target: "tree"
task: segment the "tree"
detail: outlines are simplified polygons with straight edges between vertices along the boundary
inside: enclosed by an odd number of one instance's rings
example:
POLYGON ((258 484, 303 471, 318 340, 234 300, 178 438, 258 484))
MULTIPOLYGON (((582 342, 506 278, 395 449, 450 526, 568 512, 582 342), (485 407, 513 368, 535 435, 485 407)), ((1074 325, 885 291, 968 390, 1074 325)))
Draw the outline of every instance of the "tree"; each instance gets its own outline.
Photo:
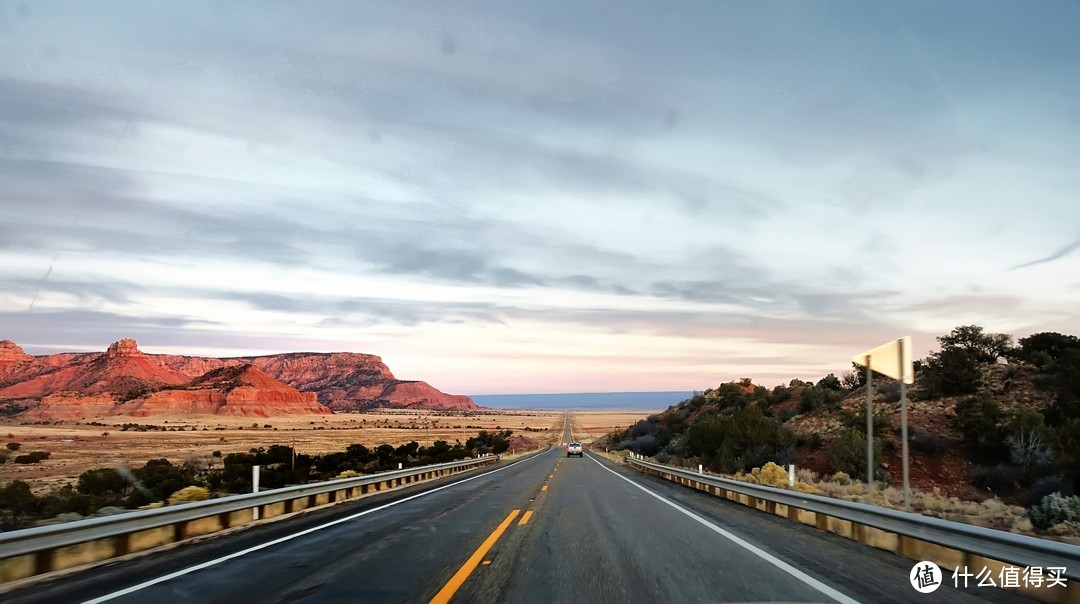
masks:
POLYGON ((1018 360, 1038 366, 1043 367, 1061 358, 1065 351, 1071 349, 1080 349, 1080 339, 1075 336, 1062 334, 1054 332, 1042 332, 1020 339, 1012 356, 1018 360))
POLYGON ((79 477, 76 488, 79 493, 98 496, 122 495, 131 487, 130 483, 118 472, 110 467, 84 471, 79 477))
POLYGON ((982 326, 972 325, 955 327, 950 334, 938 337, 942 350, 956 348, 969 352, 978 363, 995 363, 999 358, 1009 356, 1013 348, 1011 335, 997 333, 984 333, 982 326))
POLYGON ((963 348, 949 347, 929 356, 925 363, 920 381, 920 387, 925 398, 935 398, 968 394, 974 394, 983 383, 977 355, 963 348))
POLYGON ((817 382, 817 388, 824 388, 839 391, 843 390, 843 386, 840 379, 836 377, 832 372, 817 382))
POLYGON ((5 523, 6 528, 19 528, 23 526, 25 517, 34 515, 38 506, 38 500, 32 493, 28 484, 24 481, 16 480, 5 486, 0 488, 0 510, 6 510, 10 516, 10 520, 5 523))

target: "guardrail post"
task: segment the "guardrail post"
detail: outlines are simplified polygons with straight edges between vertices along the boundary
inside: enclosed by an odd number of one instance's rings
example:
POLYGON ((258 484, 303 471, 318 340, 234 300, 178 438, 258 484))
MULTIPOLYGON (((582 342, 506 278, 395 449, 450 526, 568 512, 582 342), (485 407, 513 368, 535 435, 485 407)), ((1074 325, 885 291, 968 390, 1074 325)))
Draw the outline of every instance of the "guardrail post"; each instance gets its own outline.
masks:
POLYGON ((703 475, 703 466, 704 465, 700 464, 698 466, 698 473, 703 475))
POLYGON ((795 487, 795 477, 796 473, 794 464, 789 464, 789 478, 788 482, 790 487, 795 487))
MULTIPOLYGON (((252 465, 252 493, 259 493, 260 471, 261 466, 257 465, 252 465)), ((260 512, 258 505, 253 510, 253 520, 259 520, 260 512)))

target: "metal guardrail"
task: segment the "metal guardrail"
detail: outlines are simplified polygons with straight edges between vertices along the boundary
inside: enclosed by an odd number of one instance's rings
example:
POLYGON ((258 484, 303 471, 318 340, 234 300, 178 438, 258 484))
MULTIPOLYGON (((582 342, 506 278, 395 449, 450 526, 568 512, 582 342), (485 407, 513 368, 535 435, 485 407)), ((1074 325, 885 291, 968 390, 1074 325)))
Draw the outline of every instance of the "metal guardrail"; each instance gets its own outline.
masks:
POLYGON ((0 533, 0 560, 95 541, 232 513, 319 495, 409 478, 435 472, 460 470, 493 462, 499 456, 486 456, 478 458, 391 471, 351 478, 340 479, 277 489, 256 493, 236 495, 148 510, 143 510, 102 517, 0 533))
POLYGON ((627 464, 649 470, 662 472, 736 493, 840 519, 1006 563, 1029 567, 1066 567, 1063 575, 1072 580, 1080 580, 1080 546, 1022 535, 891 509, 717 477, 698 473, 694 471, 627 457, 627 464))

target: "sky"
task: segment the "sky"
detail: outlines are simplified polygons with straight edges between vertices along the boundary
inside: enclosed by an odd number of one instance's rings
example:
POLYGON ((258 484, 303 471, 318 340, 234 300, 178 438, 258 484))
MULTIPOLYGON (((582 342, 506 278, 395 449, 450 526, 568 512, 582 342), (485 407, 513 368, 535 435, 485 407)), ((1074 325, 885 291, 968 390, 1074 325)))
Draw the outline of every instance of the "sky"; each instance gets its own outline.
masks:
POLYGON ((103 349, 118 338, 134 337, 146 352, 226 356, 298 351, 353 351, 380 355, 400 379, 423 379, 446 391, 464 394, 694 390, 745 377, 767 385, 845 371, 853 355, 903 335, 912 335, 918 357, 934 349, 934 337, 966 323, 1019 336, 1044 331, 1080 332, 1080 2, 637 2, 610 0, 551 2, 28 2, 0 1, 0 339, 13 339, 31 353, 103 349))

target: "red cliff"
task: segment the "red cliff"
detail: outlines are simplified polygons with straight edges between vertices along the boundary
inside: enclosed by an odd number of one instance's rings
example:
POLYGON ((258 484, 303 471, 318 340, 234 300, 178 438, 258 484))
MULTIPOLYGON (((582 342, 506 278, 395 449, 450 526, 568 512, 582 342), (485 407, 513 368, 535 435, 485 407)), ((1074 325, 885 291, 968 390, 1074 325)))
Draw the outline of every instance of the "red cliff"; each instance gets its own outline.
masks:
POLYGON ((329 410, 352 411, 382 407, 428 409, 479 409, 469 397, 445 394, 424 382, 398 380, 378 356, 354 353, 288 353, 257 357, 211 358, 171 355, 147 355, 139 350, 135 340, 123 339, 111 344, 104 353, 67 353, 32 357, 10 341, 0 342, 0 405, 10 409, 27 408, 25 415, 46 418, 72 418, 119 414, 141 415, 207 413, 264 417, 297 413, 325 413, 329 410))

